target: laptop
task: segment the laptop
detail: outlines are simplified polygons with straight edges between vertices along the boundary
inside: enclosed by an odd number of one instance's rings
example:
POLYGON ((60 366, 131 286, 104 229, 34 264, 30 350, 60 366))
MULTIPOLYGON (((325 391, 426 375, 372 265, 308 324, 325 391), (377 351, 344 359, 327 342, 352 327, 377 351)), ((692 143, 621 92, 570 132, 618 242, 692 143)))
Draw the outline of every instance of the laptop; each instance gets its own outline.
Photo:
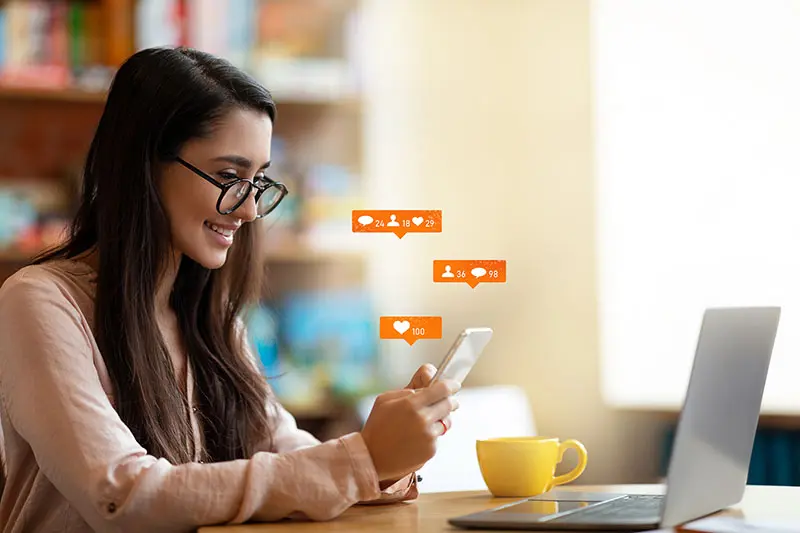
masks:
POLYGON ((691 375, 675 435, 663 494, 624 494, 554 491, 484 511, 449 519, 451 525, 466 529, 564 530, 606 530, 639 531, 674 527, 720 511, 740 502, 744 494, 755 435, 780 315, 780 307, 749 307, 745 308, 711 308, 704 312, 691 375))

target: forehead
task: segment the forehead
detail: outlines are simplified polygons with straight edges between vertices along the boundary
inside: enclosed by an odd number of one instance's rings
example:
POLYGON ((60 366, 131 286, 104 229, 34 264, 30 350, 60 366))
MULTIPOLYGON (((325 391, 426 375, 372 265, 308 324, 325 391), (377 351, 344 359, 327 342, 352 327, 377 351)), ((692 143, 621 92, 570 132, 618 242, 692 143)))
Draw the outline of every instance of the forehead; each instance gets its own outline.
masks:
POLYGON ((259 164, 269 161, 272 132, 272 123, 268 114, 248 109, 235 108, 228 112, 215 123, 209 135, 192 141, 186 145, 187 152, 207 156, 214 156, 224 154, 234 154, 244 156, 259 164))

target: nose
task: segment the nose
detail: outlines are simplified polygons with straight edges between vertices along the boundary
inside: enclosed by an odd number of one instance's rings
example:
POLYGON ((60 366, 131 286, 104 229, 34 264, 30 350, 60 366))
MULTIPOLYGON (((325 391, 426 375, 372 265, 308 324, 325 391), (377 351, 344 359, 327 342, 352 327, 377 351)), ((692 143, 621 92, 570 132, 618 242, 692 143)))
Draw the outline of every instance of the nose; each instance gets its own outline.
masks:
POLYGON ((234 214, 244 222, 251 222, 257 218, 257 208, 255 198, 256 190, 253 188, 247 198, 232 214, 234 214))

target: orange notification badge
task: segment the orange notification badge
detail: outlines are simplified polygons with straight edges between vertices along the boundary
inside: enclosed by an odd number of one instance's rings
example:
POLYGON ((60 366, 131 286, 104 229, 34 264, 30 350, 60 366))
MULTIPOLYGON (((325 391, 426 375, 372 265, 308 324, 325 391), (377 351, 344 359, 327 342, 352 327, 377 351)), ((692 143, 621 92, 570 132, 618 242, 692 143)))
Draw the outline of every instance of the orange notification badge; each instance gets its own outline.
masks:
POLYGON ((379 331, 381 339, 403 339, 411 346, 419 339, 442 339, 442 317, 432 316, 382 316, 380 319, 379 331))
POLYGON ((440 233, 442 229, 442 210, 352 210, 352 233, 394 233, 398 238, 402 238, 406 233, 440 233))
POLYGON ((465 283, 474 289, 479 283, 506 283, 506 260, 433 260, 433 281, 440 283, 465 283))

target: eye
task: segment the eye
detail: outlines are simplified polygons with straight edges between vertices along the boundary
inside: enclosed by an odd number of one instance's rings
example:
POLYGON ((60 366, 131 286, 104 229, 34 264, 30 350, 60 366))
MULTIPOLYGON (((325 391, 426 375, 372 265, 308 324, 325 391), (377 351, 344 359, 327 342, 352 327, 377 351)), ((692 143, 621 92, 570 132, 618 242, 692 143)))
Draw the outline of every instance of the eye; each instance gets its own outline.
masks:
POLYGON ((237 179, 238 177, 234 172, 228 171, 223 171, 218 173, 221 178, 226 181, 231 181, 237 179))

